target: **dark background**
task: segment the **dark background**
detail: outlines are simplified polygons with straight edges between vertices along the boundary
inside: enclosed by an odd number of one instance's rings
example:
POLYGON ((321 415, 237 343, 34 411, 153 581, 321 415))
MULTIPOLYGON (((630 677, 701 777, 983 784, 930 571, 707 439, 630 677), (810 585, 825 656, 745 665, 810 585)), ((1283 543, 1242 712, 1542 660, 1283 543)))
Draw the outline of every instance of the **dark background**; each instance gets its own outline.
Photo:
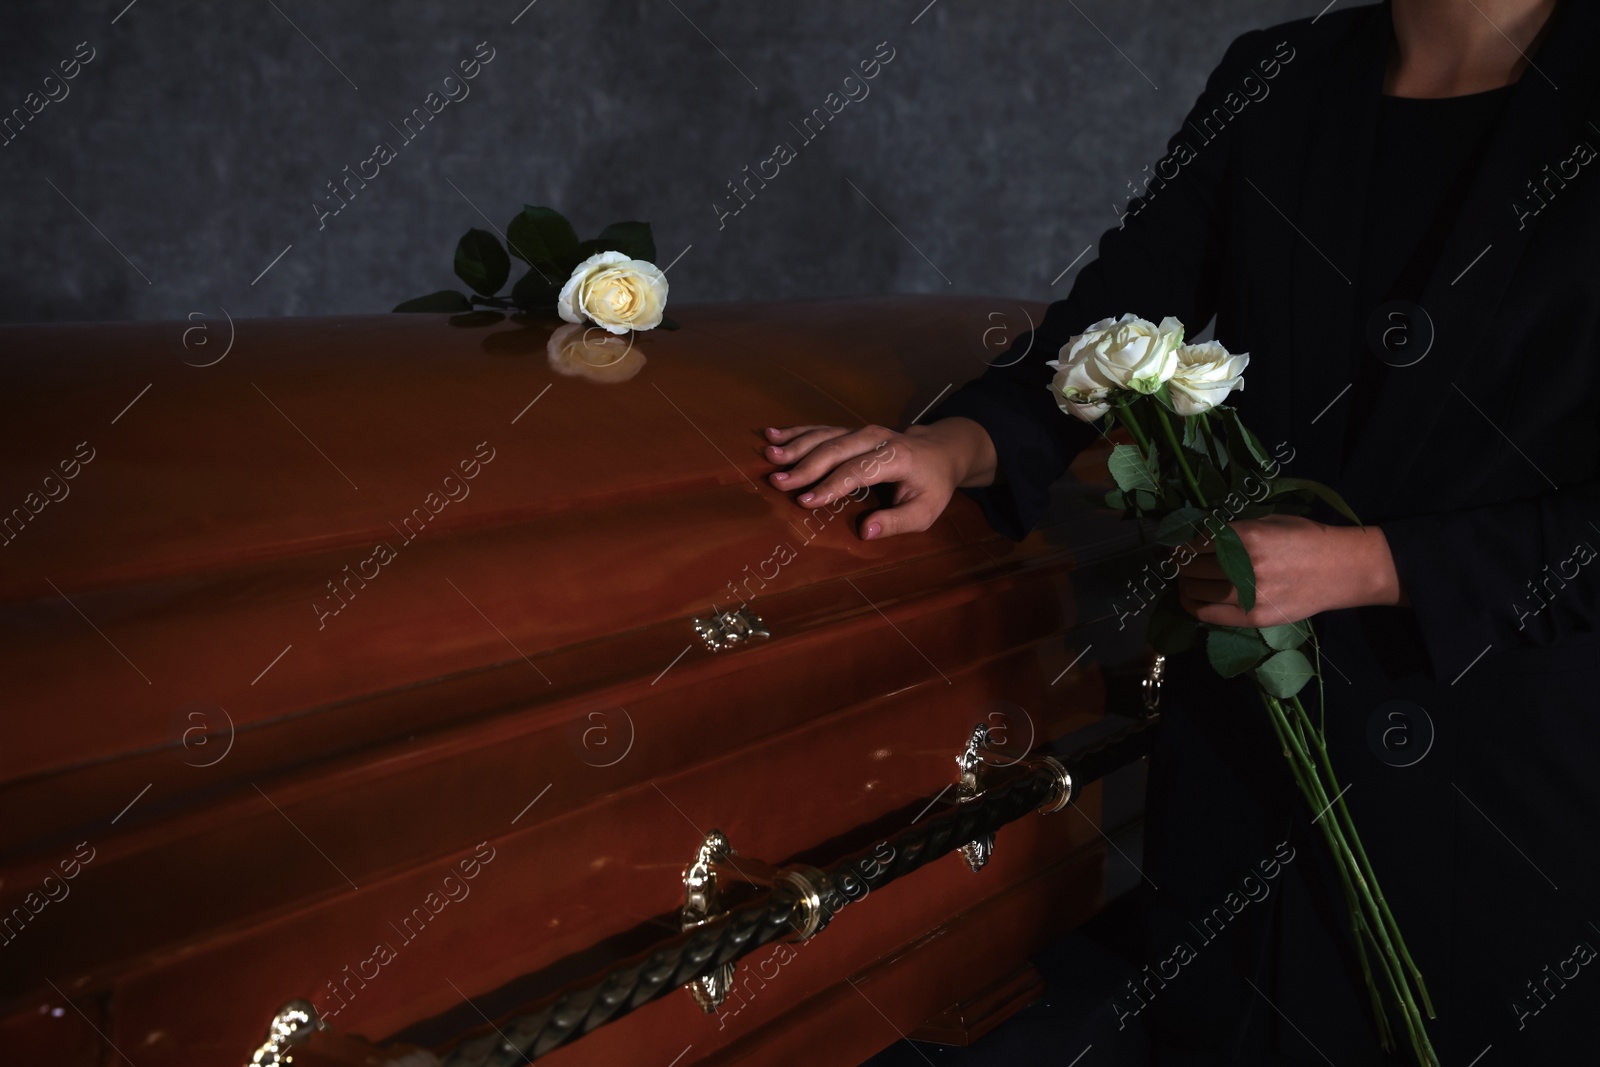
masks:
POLYGON ((484 3, 137 0, 56 3, 8 2, 0 15, 0 114, 8 114, 86 40, 95 57, 0 153, 0 321, 175 319, 224 306, 233 317, 386 311, 401 299, 457 284, 450 267, 455 240, 470 226, 503 226, 524 202, 557 207, 588 237, 619 218, 653 222, 661 266, 690 249, 671 271, 672 301, 749 300, 899 292, 972 292, 1044 299, 1064 294, 1072 273, 1051 284, 1110 225, 1232 38, 1247 28, 1314 14, 1323 4, 1168 0, 928 0, 716 3, 709 0, 545 0, 484 3), (463 100, 447 105, 409 145, 392 129, 482 41, 495 50, 463 100), (792 129, 886 40, 896 55, 812 144, 792 129), (714 203, 781 140, 795 144, 800 156, 720 230, 714 203), (326 183, 368 156, 381 139, 399 155, 320 231, 314 204, 326 201, 326 183))

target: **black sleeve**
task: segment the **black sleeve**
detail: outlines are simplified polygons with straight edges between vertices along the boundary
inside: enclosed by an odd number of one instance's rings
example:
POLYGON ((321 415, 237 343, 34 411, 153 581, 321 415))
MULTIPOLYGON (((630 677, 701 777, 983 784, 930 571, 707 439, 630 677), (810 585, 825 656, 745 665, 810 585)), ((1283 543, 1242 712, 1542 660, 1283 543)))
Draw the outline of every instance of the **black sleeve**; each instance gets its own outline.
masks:
POLYGON ((1600 588, 1586 571, 1600 543, 1600 481, 1588 480, 1539 496, 1439 514, 1384 520, 1380 525, 1388 542, 1398 576, 1415 612, 1436 680, 1453 681, 1486 652, 1518 646, 1551 646, 1578 635, 1594 633, 1600 620, 1600 588))
POLYGON ((965 491, 980 504, 991 526, 1008 538, 1020 541, 1037 524, 1045 509, 1050 485, 1061 477, 1074 456, 1097 437, 1099 430, 1060 410, 1047 387, 1055 371, 1046 365, 1074 335, 1097 321, 1131 312, 1155 322, 1170 314, 1197 331, 1214 315, 1223 229, 1223 179, 1228 172, 1237 122, 1229 122, 1215 138, 1193 147, 1182 131, 1217 110, 1227 111, 1222 99, 1234 92, 1252 60, 1271 54, 1264 32, 1254 31, 1234 40, 1180 129, 1168 142, 1168 152, 1147 175, 1144 196, 1131 200, 1119 226, 1102 234, 1097 257, 1080 270, 1067 297, 1051 304, 1037 329, 1021 335, 979 378, 963 386, 922 418, 924 422, 960 415, 980 423, 992 439, 997 455, 997 484, 965 491))

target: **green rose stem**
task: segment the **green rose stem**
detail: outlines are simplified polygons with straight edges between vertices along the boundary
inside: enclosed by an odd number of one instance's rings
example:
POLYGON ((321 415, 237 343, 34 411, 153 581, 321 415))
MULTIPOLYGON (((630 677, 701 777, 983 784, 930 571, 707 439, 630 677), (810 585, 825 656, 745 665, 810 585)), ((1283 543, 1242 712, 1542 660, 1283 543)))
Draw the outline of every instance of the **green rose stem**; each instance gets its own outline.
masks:
MULTIPOLYGON (((1387 978, 1405 1019, 1413 1050, 1422 1064, 1433 1067, 1438 1063, 1389 932, 1393 920, 1386 907, 1379 906, 1338 821, 1330 820, 1322 826, 1331 843, 1338 842, 1333 851, 1336 865, 1354 875, 1353 881, 1367 913, 1378 922, 1367 925, 1375 934, 1387 978)), ((1318 819, 1336 805, 1329 798, 1309 752, 1299 741, 1296 730, 1288 728, 1288 715, 1279 699, 1261 690, 1260 695, 1274 715, 1284 719, 1285 733, 1304 772, 1299 778, 1303 791, 1308 784, 1307 800, 1320 811, 1318 819)), ((1324 750, 1324 767, 1332 779, 1331 767, 1327 767, 1324 750)), ((1302 705, 1298 710, 1300 716, 1305 715, 1302 705)))
MULTIPOLYGON (((1394 1036, 1376 983, 1366 943, 1370 940, 1396 1006, 1400 1009, 1412 1050, 1422 1067, 1438 1067, 1439 1062, 1412 990, 1412 980, 1430 1019, 1436 1017, 1426 986, 1379 886, 1332 767, 1321 726, 1315 724, 1297 695, 1281 700, 1258 685, 1257 690, 1301 794, 1318 813, 1316 820, 1337 869, 1350 917, 1351 929, 1382 1045, 1387 1050, 1394 1048, 1394 1036)), ((1194 500, 1201 508, 1209 506, 1164 405, 1152 396, 1156 414, 1194 500)), ((1132 405, 1125 395, 1115 399, 1117 413, 1135 440, 1148 473, 1153 452, 1148 438, 1132 414, 1132 405)), ((1310 639, 1319 663, 1315 675, 1321 692, 1320 647, 1313 632, 1310 639)), ((1209 445, 1216 449, 1206 418, 1199 416, 1209 445)))
MULTIPOLYGON (((1370 1003, 1379 1031, 1381 1044, 1385 1051, 1391 1051, 1395 1048, 1393 1037, 1372 972, 1365 944, 1367 939, 1375 940, 1368 929, 1349 875, 1342 863, 1335 863, 1345 896, 1353 936, 1355 940, 1364 983, 1369 994, 1370 1003)), ((1284 721, 1280 708, 1274 708, 1270 699, 1262 692, 1263 702, 1285 758, 1304 796, 1309 799, 1313 791, 1305 779, 1305 773, 1293 754, 1288 736, 1289 724, 1284 721)), ((1338 850, 1331 833, 1323 826, 1323 835, 1331 853, 1337 857, 1338 850)))
POLYGON ((1118 413, 1124 425, 1128 427, 1138 446, 1142 457, 1148 459, 1150 451, 1149 441, 1136 421, 1132 416, 1129 404, 1124 396, 1118 396, 1115 402, 1118 413))
MULTIPOLYGON (((1429 1019, 1437 1017, 1420 970, 1415 963, 1384 896, 1353 820, 1341 794, 1334 804, 1349 840, 1353 843, 1355 853, 1360 863, 1362 875, 1371 887, 1390 935, 1396 945, 1415 984, 1429 1019)), ((1319 730, 1311 733, 1315 741, 1316 753, 1330 782, 1336 781, 1323 737, 1319 730)), ((1309 725, 1309 715, 1296 694, 1291 701, 1300 718, 1309 725)))
MULTIPOLYGON (((1376 902, 1356 865, 1355 857, 1338 823, 1330 818, 1326 824, 1328 836, 1335 842, 1335 858, 1339 866, 1349 871, 1366 910, 1377 922, 1375 943, 1385 967, 1385 975, 1404 1017, 1413 1049, 1422 1063, 1431 1065, 1437 1062, 1430 1047, 1425 1055, 1423 1047, 1427 1040, 1417 1009, 1376 902)), ((1319 809, 1318 821, 1333 808, 1306 747, 1296 745, 1297 755, 1306 768, 1306 777, 1313 787, 1309 801, 1319 809)), ((1370 932, 1375 927, 1369 921, 1366 926, 1370 932)), ((1278 711, 1283 714, 1282 704, 1278 702, 1278 711)))
POLYGON ((1165 409, 1159 400, 1153 400, 1156 413, 1179 464, 1199 507, 1204 508, 1210 507, 1188 462, 1179 439, 1168 417, 1165 409))
POLYGON ((1386 1051, 1393 1051, 1395 1047, 1394 1037, 1379 993, 1373 978, 1366 946, 1367 941, 1372 940, 1376 952, 1376 943, 1359 910, 1352 888, 1345 877, 1347 906, 1350 912, 1352 933, 1358 950, 1358 957, 1369 995, 1370 1005, 1379 1030, 1381 1047, 1386 1051))
MULTIPOLYGON (((1341 836, 1354 843, 1350 853, 1359 861, 1359 879, 1365 888, 1370 888, 1378 916, 1384 921, 1385 930, 1399 951, 1418 986, 1430 1018, 1436 1017, 1419 971, 1411 959, 1392 913, 1383 895, 1347 807, 1336 789, 1336 799, 1327 806, 1337 811, 1344 832, 1341 836)), ((1302 738, 1307 732, 1315 742, 1316 754, 1331 785, 1336 787, 1337 783, 1321 733, 1313 728, 1302 732, 1302 738)), ((1309 715, 1296 695, 1290 701, 1303 725, 1309 727, 1309 715)))
MULTIPOLYGON (((1437 1060, 1433 1054, 1395 953, 1382 925, 1376 929, 1381 936, 1380 959, 1384 964, 1385 976, 1401 1010, 1413 1050, 1420 1062, 1428 1067, 1435 1067, 1437 1060)), ((1271 712, 1282 724, 1282 736, 1288 739, 1293 755, 1290 761, 1297 769, 1297 777, 1309 803, 1324 814, 1332 807, 1314 764, 1279 700, 1262 690, 1257 690, 1271 712)), ((1317 820, 1322 829, 1342 878, 1354 873, 1354 882, 1366 911, 1375 915, 1376 904, 1357 870, 1354 855, 1343 838, 1342 829, 1334 819, 1323 824, 1320 813, 1317 820)))
POLYGON ((1216 441, 1215 432, 1211 425, 1210 414, 1203 412, 1193 417, 1198 419, 1203 433, 1206 439, 1211 457, 1216 457, 1220 455, 1216 441))
POLYGON ((1159 487, 1160 483, 1159 472, 1150 470, 1151 447, 1147 437, 1132 415, 1130 404, 1123 395, 1119 395, 1115 402, 1119 417, 1135 439, 1141 459, 1154 484, 1159 487))

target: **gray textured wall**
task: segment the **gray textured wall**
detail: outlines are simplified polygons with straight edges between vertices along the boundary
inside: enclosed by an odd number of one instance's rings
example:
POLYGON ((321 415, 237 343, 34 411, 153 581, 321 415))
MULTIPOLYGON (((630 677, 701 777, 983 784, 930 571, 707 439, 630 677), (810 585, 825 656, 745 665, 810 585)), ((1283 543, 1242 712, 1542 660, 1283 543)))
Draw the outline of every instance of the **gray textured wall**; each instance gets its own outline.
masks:
POLYGON ((1245 29, 1314 13, 1322 4, 1239 0, 1201 5, 1183 0, 936 0, 815 0, 806 4, 681 0, 522 0, 314 4, 304 0, 50 2, 15 0, 0 10, 0 109, 26 108, 29 93, 57 95, 0 149, 0 321, 172 319, 224 305, 234 317, 385 311, 400 299, 456 283, 449 266, 455 239, 485 213, 500 227, 525 202, 557 206, 588 236, 612 220, 638 217, 653 222, 663 263, 693 245, 670 274, 675 302, 905 292, 981 292, 1042 298, 1064 293, 1071 277, 1050 283, 1108 225, 1141 167, 1153 160, 1231 38, 1245 29), (394 129, 482 41, 495 56, 413 142, 403 144, 394 129), (885 41, 895 56, 810 144, 792 129, 885 41), (729 182, 783 141, 800 151, 739 215, 718 220, 729 182), (398 156, 320 228, 315 205, 329 202, 325 183, 367 158, 378 140, 394 144, 398 156), (44 81, 82 42, 94 55, 70 82, 44 81))

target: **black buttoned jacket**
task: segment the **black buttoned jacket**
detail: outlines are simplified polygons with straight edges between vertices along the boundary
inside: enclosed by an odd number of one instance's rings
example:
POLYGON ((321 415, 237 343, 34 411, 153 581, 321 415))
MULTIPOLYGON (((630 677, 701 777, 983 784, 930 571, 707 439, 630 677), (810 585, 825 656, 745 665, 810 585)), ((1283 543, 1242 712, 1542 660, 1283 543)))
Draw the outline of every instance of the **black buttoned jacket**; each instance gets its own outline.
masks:
MULTIPOLYGON (((962 415, 982 423, 995 444, 1003 483, 972 492, 998 530, 1020 539, 1040 520, 1049 487, 1097 432, 1061 412, 1047 389, 1058 349, 1092 322, 1130 312, 1155 321, 1171 314, 1251 357, 1244 391, 1229 398, 1265 442, 1293 451, 1284 473, 1330 482, 1387 538, 1411 607, 1350 609, 1322 615, 1328 739, 1369 852, 1442 1012, 1433 1030, 1446 1063, 1467 1063, 1492 1044, 1493 1062, 1532 1062, 1593 1046, 1580 1025, 1600 1004, 1600 968, 1579 962, 1600 946, 1600 559, 1600 158, 1600 6, 1566 0, 1512 91, 1405 324, 1413 349, 1381 379, 1364 432, 1345 449, 1349 391, 1391 309, 1361 306, 1357 276, 1377 114, 1393 32, 1388 5, 1347 9, 1245 35, 1233 43, 1130 209, 1034 332, 923 419, 962 415), (1428 750, 1415 764, 1381 757, 1372 740, 1397 708, 1428 750)), ((1374 1062, 1374 1038, 1336 883, 1248 686, 1217 680, 1198 652, 1172 664, 1168 715, 1151 765, 1147 881, 1153 885, 1151 965, 1185 937, 1197 958, 1147 1002, 1175 1042, 1196 1041, 1196 1062, 1249 1062, 1264 1047, 1313 1062, 1374 1062), (1285 838, 1297 849, 1269 908, 1252 905, 1225 935, 1209 941, 1193 926, 1285 838)))

